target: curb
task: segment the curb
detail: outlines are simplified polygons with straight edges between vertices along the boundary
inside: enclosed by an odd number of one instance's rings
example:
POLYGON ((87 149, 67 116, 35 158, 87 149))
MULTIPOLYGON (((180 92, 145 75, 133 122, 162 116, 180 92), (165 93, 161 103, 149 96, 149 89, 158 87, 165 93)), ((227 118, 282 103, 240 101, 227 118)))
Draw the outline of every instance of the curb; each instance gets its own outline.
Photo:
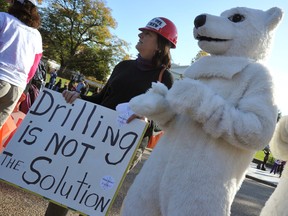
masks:
POLYGON ((261 183, 267 185, 271 186, 276 188, 277 186, 278 185, 271 182, 260 179, 249 175, 246 175, 246 178, 248 178, 261 183))

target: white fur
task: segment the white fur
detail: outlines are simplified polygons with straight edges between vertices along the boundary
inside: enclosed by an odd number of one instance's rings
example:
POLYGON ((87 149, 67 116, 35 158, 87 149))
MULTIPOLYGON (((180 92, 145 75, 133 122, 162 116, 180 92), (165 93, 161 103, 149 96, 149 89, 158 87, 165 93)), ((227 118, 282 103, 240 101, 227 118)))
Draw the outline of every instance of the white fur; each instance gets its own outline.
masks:
POLYGON ((206 23, 203 27, 198 28, 194 28, 194 38, 199 34, 203 36, 207 36, 219 39, 228 39, 227 42, 212 42, 208 43, 199 41, 198 46, 210 54, 230 56, 242 56, 257 60, 265 59, 269 53, 269 50, 272 45, 273 30, 278 24, 282 17, 282 11, 278 8, 274 7, 264 12, 260 10, 250 9, 251 8, 237 7, 223 12, 220 17, 207 14, 206 23), (242 22, 229 22, 226 20, 236 14, 242 14, 246 19, 242 22), (247 32, 242 30, 247 29, 247 32))
POLYGON ((133 98, 130 102, 131 108, 137 113, 155 121, 166 131, 132 185, 125 199, 122 211, 122 216, 179 216, 205 215, 222 216, 230 215, 230 210, 234 197, 244 178, 246 170, 255 152, 267 145, 271 138, 276 124, 277 109, 273 100, 273 90, 271 77, 269 71, 264 65, 257 61, 267 54, 263 47, 270 44, 271 23, 266 20, 280 20, 281 16, 276 14, 282 14, 280 9, 273 9, 274 13, 244 8, 236 8, 223 13, 220 17, 207 15, 206 24, 194 30, 195 35, 199 31, 207 37, 213 38, 222 36, 231 40, 227 42, 217 42, 205 41, 199 42, 199 46, 206 51, 210 51, 211 56, 203 57, 187 69, 184 80, 176 81, 169 91, 161 83, 153 84, 152 89, 145 94, 133 98), (236 24, 231 22, 227 17, 233 14, 243 12, 246 17, 246 23, 236 24))
MULTIPOLYGON (((260 216, 287 216, 288 214, 287 208, 288 198, 288 165, 285 165, 282 175, 276 189, 274 191, 266 203, 264 207, 261 212, 260 216)), ((277 158, 283 160, 288 161, 288 116, 283 116, 280 120, 277 126, 272 139, 270 143, 270 148, 273 155, 277 158)))

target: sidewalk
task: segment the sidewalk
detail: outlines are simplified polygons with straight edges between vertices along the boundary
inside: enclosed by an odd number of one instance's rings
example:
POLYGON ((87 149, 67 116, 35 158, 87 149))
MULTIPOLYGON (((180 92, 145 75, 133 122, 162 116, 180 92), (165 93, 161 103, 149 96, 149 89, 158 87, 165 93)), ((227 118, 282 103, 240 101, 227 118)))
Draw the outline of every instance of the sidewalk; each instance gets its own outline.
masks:
MULTIPOLYGON (((8 184, 4 183, 0 181, 0 216, 21 216, 25 215, 34 216, 43 216, 49 202, 45 199, 32 193, 29 193, 17 187, 14 187, 8 184)), ((142 159, 135 167, 132 171, 128 173, 109 212, 108 216, 119 216, 121 207, 124 197, 125 197, 130 186, 139 172, 144 163, 148 158, 151 152, 151 149, 146 149, 143 155, 142 159)), ((261 183, 275 187, 278 184, 279 180, 278 174, 274 175, 270 173, 269 167, 266 171, 256 169, 256 163, 251 162, 246 177, 254 180, 261 183)), ((78 216, 78 214, 72 211, 69 211, 67 216, 78 216)))
MULTIPOLYGON (((273 187, 277 187, 278 184, 280 179, 279 177, 279 173, 276 174, 270 173, 270 168, 266 168, 266 171, 261 170, 256 168, 257 164, 255 162, 251 162, 249 166, 248 170, 245 177, 256 181, 273 187)), ((152 149, 148 148, 146 148, 144 152, 144 155, 146 155, 146 159, 147 159, 152 151, 152 149)))
MULTIPOLYGON (((266 171, 261 170, 256 168, 257 164, 253 162, 251 162, 245 177, 256 181, 273 187, 277 187, 278 184, 280 179, 278 173, 274 175, 273 173, 270 173, 270 168, 266 168, 266 171)), ((146 148, 144 154, 145 155, 146 153, 147 159, 152 151, 152 149, 146 148)))
POLYGON ((246 177, 262 183, 265 184, 275 187, 278 185, 280 179, 278 173, 276 174, 270 173, 270 168, 266 168, 266 171, 261 170, 256 168, 257 164, 252 162, 251 162, 247 172, 246 177))

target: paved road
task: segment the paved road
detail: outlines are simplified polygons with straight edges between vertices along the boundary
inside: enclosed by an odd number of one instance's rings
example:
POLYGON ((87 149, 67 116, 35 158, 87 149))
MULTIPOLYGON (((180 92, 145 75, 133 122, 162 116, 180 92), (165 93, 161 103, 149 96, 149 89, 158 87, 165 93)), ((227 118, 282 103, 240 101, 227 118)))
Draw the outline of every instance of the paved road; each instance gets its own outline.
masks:
MULTIPOLYGON (((47 201, 35 195, 25 192, 21 190, 0 182, 0 216, 43 216, 48 203, 47 201)), ((262 184, 253 180, 249 179, 245 179, 240 190, 237 194, 234 202, 232 206, 232 216, 258 216, 267 199, 273 191, 274 187, 262 184)), ((120 208, 124 197, 129 187, 138 173, 143 164, 143 161, 147 160, 148 155, 144 155, 144 160, 140 163, 128 174, 116 199, 114 203, 109 212, 109 216, 119 216, 120 208)), ((70 210, 68 216, 79 216, 75 213, 70 210)))
POLYGON ((274 190, 275 188, 268 185, 263 184, 253 180, 246 178, 236 196, 233 203, 231 211, 231 216, 259 216, 261 210, 268 199, 274 190))

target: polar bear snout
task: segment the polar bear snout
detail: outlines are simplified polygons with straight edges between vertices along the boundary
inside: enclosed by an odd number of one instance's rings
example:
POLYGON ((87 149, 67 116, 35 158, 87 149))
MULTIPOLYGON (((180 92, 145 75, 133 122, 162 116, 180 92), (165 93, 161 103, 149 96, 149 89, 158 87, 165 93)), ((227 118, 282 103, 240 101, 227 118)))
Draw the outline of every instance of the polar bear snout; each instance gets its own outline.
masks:
POLYGON ((204 25, 206 21, 206 15, 203 14, 198 16, 194 19, 194 25, 196 29, 204 25))

